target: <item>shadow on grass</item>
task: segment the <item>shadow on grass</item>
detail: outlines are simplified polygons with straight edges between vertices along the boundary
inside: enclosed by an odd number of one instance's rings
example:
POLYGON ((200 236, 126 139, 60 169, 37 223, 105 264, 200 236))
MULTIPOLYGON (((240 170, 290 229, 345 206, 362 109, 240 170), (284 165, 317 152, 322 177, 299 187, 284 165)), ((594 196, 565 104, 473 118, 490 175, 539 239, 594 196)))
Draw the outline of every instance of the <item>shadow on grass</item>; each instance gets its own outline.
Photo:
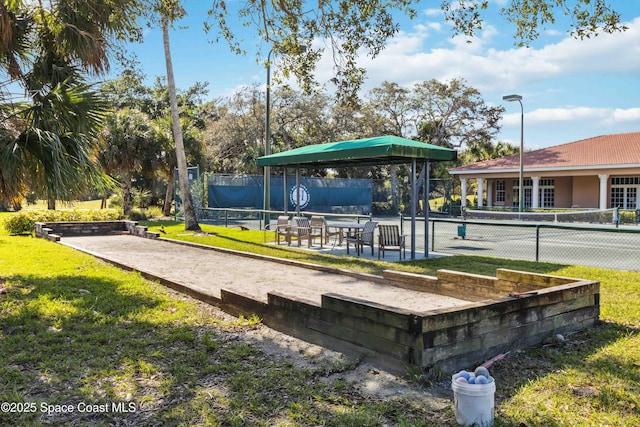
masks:
POLYGON ((404 415, 403 404, 376 402, 362 396, 338 380, 326 380, 326 366, 319 370, 295 369, 285 360, 276 360, 237 338, 238 329, 218 325, 207 307, 168 296, 165 292, 150 291, 144 287, 152 286, 134 274, 114 279, 81 274, 46 277, 16 275, 5 277, 8 291, 0 296, 0 401, 36 404, 33 412, 0 412, 0 425, 197 425, 272 425, 281 422, 308 425, 327 423, 335 425, 374 425, 380 420, 393 424, 419 425, 428 415, 428 408, 418 408, 404 415), (84 404, 107 405, 83 412, 84 404), (204 312, 199 316, 192 316, 196 306, 204 312))
MULTIPOLYGON (((9 292, 0 296, 0 396, 3 401, 62 403, 134 402, 140 410, 127 414, 110 413, 36 414, 0 414, 0 424, 13 425, 61 424, 169 424, 272 425, 285 419, 293 424, 375 425, 384 424, 425 425, 436 416, 422 405, 407 411, 405 403, 383 402, 363 397, 339 381, 317 381, 318 371, 291 369, 289 364, 263 355, 253 346, 244 344, 225 330, 206 321, 187 321, 173 313, 183 309, 179 300, 136 290, 127 281, 138 280, 134 274, 125 280, 87 274, 58 276, 53 273, 49 277, 5 276, 9 292)), ((612 414, 630 415, 611 406, 620 401, 628 409, 634 400, 623 392, 638 394, 637 353, 626 356, 620 346, 633 347, 639 331, 608 322, 591 330, 569 336, 568 341, 549 342, 514 355, 492 369, 499 385, 497 397, 500 403, 497 425, 554 425, 566 425, 570 413, 559 419, 544 403, 534 402, 526 408, 524 386, 532 379, 540 389, 569 390, 562 404, 576 412, 585 405, 602 406, 612 414), (602 386, 588 374, 597 372, 623 386, 602 386), (521 407, 518 417, 508 412, 509 404, 521 407), (558 374, 564 383, 559 386, 551 382, 558 374), (634 374, 627 380, 622 374, 634 374)), ((458 263, 459 270, 509 268, 552 273, 563 266, 464 256, 410 262, 412 268, 450 268, 458 263)), ((450 413, 443 418, 440 413, 432 425, 453 425, 450 413)))

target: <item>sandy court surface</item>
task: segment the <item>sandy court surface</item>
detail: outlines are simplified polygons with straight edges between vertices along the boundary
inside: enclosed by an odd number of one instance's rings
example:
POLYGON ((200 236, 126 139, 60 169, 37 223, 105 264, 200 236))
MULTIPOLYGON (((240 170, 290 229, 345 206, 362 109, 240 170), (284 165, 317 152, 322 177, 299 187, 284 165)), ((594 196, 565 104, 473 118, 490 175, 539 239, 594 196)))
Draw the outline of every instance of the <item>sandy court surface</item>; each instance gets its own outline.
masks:
MULTIPOLYGON (((62 243, 136 269, 189 286, 203 288, 213 295, 220 296, 220 289, 225 288, 253 296, 265 302, 269 291, 277 291, 321 304, 321 294, 329 292, 361 298, 402 309, 420 311, 443 307, 466 304, 463 300, 401 289, 343 275, 329 273, 275 262, 228 254, 214 250, 190 247, 161 240, 153 240, 123 235, 110 236, 62 237, 62 243)), ((325 369, 330 372, 343 365, 351 368, 327 376, 326 380, 339 377, 363 393, 385 399, 402 398, 438 411, 451 405, 450 383, 446 381, 433 384, 427 389, 376 367, 372 360, 354 362, 352 357, 273 330, 263 325, 257 325, 236 335, 235 339, 247 342, 257 347, 272 359, 291 361, 295 366, 316 369, 325 369)), ((222 318, 229 315, 214 307, 210 307, 222 318)))
POLYGON ((160 239, 155 240, 125 235, 101 236, 63 237, 61 243, 102 257, 141 271, 191 287, 201 288, 220 298, 220 290, 225 289, 252 296, 261 301, 267 302, 267 293, 275 291, 320 304, 322 294, 333 293, 362 299, 400 309, 420 312, 434 309, 468 304, 468 301, 440 295, 413 291, 339 274, 331 273, 270 261, 224 253, 218 251, 181 245, 160 239))

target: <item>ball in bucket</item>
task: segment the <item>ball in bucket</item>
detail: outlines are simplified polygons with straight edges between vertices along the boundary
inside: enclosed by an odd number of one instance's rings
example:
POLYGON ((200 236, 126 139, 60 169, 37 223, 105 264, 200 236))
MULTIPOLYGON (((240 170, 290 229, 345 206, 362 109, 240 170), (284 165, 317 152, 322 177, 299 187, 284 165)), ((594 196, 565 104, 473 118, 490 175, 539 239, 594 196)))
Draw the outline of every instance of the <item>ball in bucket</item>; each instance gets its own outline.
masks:
POLYGON ((477 368, 474 372, 469 372, 464 370, 457 373, 452 376, 452 389, 454 393, 454 405, 456 420, 459 425, 470 426, 476 425, 484 427, 493 425, 494 415, 494 407, 495 381, 490 375, 488 369, 482 366, 477 368))

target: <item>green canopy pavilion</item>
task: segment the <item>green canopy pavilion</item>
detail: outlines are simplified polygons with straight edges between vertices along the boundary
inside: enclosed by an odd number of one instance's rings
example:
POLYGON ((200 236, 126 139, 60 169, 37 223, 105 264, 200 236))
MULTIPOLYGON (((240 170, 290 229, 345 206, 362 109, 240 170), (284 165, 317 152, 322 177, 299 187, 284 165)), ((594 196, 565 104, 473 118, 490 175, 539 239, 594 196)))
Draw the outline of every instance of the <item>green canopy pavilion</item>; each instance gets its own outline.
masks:
POLYGON ((378 137, 305 146, 290 150, 258 158, 258 166, 274 166, 325 167, 354 166, 409 163, 413 159, 417 159, 433 161, 448 161, 456 159, 456 151, 451 149, 426 143, 393 136, 378 137))
MULTIPOLYGON (((451 149, 417 141, 402 138, 394 136, 377 137, 312 145, 302 147, 258 158, 258 166, 264 167, 269 166, 296 167, 296 188, 299 188, 299 168, 307 168, 396 164, 412 163, 411 184, 411 193, 412 197, 411 210, 411 259, 415 259, 415 230, 416 210, 414 201, 417 197, 416 174, 418 161, 424 164, 425 175, 425 185, 428 180, 429 161, 449 161, 457 159, 457 152, 451 149)), ((428 256, 428 226, 425 226, 425 258, 428 256)), ((428 209, 424 209, 425 215, 425 225, 428 223, 428 209)), ((300 215, 299 200, 296 205, 297 215, 300 215)))

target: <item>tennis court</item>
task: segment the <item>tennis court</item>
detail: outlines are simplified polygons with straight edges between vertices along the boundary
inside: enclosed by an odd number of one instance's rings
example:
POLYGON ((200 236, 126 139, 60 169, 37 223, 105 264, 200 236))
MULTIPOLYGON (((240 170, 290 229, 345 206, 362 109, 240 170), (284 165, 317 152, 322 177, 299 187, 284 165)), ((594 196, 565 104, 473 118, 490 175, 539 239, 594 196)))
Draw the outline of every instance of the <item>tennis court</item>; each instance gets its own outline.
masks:
POLYGON ((434 233, 430 238, 432 251, 449 254, 462 254, 501 257, 505 258, 592 266, 606 268, 638 271, 640 267, 640 227, 634 226, 615 227, 614 225, 575 225, 548 223, 503 222, 446 220, 436 219, 429 231, 434 233), (458 226, 465 226, 465 238, 458 235, 458 226))
MULTIPOLYGON (((553 223, 553 217, 545 218, 535 218, 531 217, 524 221, 491 219, 430 218, 429 224, 428 245, 430 254, 453 255, 474 255, 533 261, 582 265, 621 270, 640 271, 640 225, 621 225, 617 227, 611 223, 611 209, 600 213, 602 224, 569 223, 553 223), (465 239, 458 235, 458 226, 465 226, 465 239)), ((381 224, 402 224, 403 233, 409 238, 411 230, 411 224, 408 218, 373 216, 373 220, 381 224)), ((416 223, 416 259, 422 258, 425 251, 425 236, 424 221, 420 219, 416 223)), ((261 228, 261 221, 253 219, 228 220, 228 226, 244 226, 255 229, 261 228)), ((218 225, 225 225, 225 221, 210 221, 218 225)), ((352 217, 345 221, 355 221, 352 217)), ((339 217, 331 221, 340 221, 339 217)))

